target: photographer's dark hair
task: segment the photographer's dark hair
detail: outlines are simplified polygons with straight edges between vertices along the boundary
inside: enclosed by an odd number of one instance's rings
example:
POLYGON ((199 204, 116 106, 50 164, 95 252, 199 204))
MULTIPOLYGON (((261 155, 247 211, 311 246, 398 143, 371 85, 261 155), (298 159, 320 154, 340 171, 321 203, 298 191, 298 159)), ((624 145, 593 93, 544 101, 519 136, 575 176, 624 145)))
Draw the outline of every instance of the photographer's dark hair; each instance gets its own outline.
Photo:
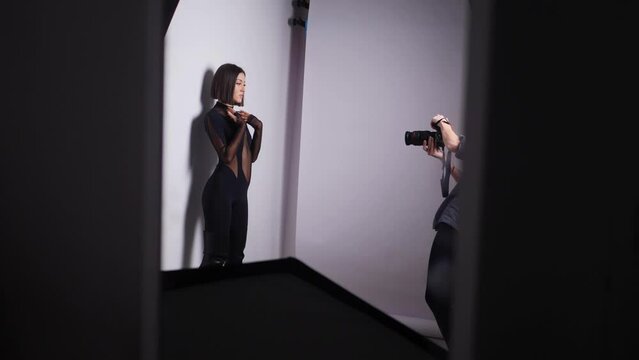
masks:
POLYGON ((244 70, 238 66, 234 64, 227 63, 220 66, 215 73, 212 81, 211 90, 211 97, 226 104, 244 106, 244 98, 240 104, 234 104, 233 97, 234 88, 237 77, 240 73, 246 74, 244 70))

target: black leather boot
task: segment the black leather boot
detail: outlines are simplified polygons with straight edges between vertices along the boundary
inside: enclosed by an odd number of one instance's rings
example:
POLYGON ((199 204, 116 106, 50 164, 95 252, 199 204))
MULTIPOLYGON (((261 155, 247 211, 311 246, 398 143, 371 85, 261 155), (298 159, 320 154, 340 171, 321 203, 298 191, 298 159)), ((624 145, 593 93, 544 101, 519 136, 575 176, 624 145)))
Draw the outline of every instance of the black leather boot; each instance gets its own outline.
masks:
POLYGON ((228 265, 228 261, 225 259, 218 256, 216 256, 209 254, 205 254, 203 258, 201 265, 200 263, 200 268, 219 268, 224 267, 228 265))
POLYGON ((213 267, 218 268, 227 266, 228 262, 228 257, 225 251, 219 246, 214 242, 214 238, 212 233, 208 232, 204 232, 204 248, 202 261, 199 268, 208 268, 213 267))

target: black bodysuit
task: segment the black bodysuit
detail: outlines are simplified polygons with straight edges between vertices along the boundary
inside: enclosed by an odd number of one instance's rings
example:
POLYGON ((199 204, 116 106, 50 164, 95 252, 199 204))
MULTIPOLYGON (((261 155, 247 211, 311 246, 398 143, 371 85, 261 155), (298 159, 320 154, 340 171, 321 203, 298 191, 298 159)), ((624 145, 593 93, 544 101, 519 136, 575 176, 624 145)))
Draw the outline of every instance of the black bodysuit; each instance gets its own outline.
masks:
POLYGON ((262 134, 256 134, 256 144, 245 125, 239 126, 228 116, 225 105, 218 102, 206 115, 205 123, 206 131, 218 155, 219 161, 203 190, 202 199, 204 218, 204 255, 200 267, 213 266, 223 266, 227 264, 241 264, 244 257, 244 249, 246 244, 248 213, 247 191, 250 181, 252 162, 256 159, 262 134))

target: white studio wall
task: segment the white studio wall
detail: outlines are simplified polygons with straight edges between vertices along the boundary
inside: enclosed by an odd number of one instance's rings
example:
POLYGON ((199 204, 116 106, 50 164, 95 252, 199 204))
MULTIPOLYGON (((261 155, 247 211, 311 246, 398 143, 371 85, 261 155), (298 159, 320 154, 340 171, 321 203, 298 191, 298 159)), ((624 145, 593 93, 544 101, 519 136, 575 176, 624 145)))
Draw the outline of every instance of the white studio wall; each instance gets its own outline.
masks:
POLYGON ((249 208, 249 220, 245 262, 280 258, 284 137, 286 124, 291 29, 287 22, 292 12, 290 0, 252 0, 234 1, 180 0, 165 37, 165 63, 162 200, 162 270, 198 267, 202 254, 202 233, 203 229, 201 196, 203 187, 217 162, 217 157, 204 131, 203 116, 212 106, 209 89, 214 71, 224 63, 235 63, 246 71, 247 90, 244 109, 260 118, 264 124, 263 141, 259 159, 254 163, 252 181, 248 192, 249 208))
POLYGON ((325 0, 313 2, 310 9, 307 34, 296 225, 296 257, 383 311, 413 322, 413 327, 419 327, 421 320, 432 323, 433 317, 424 300, 427 262, 433 237, 432 220, 436 210, 443 199, 440 190, 441 164, 418 147, 404 145, 404 131, 429 129, 430 118, 437 113, 447 114, 458 132, 463 132, 466 21, 469 9, 467 0, 445 1, 441 0, 359 1, 325 0))

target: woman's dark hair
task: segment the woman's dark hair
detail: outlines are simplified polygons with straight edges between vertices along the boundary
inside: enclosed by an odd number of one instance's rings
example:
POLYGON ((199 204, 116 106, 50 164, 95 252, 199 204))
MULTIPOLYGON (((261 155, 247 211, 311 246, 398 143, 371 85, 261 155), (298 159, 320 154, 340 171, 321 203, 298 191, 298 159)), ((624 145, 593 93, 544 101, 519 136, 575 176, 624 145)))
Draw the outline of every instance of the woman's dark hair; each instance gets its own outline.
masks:
MULTIPOLYGON (((236 65, 228 63, 220 66, 215 73, 212 81, 211 90, 211 94, 212 98, 230 105, 236 105, 233 101, 233 96, 234 88, 237 77, 240 73, 245 73, 243 69, 236 65)), ((244 105, 244 98, 241 103, 237 105, 242 106, 244 105)))

